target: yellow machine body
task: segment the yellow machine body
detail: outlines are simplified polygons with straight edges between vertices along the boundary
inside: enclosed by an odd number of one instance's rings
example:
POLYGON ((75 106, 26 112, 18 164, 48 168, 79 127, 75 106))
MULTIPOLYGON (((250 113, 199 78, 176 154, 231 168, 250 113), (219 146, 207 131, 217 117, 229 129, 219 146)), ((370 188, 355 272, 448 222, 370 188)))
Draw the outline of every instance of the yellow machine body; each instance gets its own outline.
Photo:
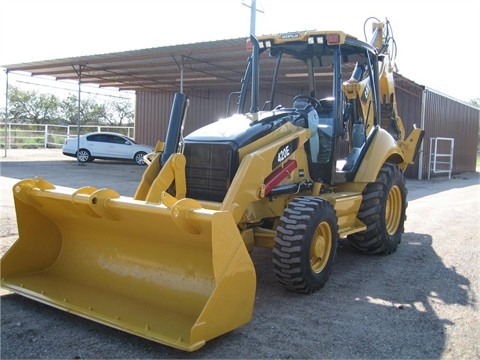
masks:
POLYGON ((242 84, 252 77, 251 112, 243 112, 247 91, 243 84, 237 114, 207 125, 182 139, 180 135, 189 99, 183 94, 176 94, 165 143, 159 142, 134 196, 125 197, 110 189, 81 188, 77 190, 57 187, 40 178, 22 180, 13 187, 19 234, 19 238, 1 260, 1 285, 19 294, 113 327, 180 349, 192 351, 204 345, 206 341, 244 325, 251 320, 255 297, 256 275, 249 252, 256 247, 273 248, 275 274, 288 290, 310 293, 321 288, 330 275, 339 237, 348 239, 358 251, 371 254, 394 252, 400 240, 406 208, 406 191, 402 171, 413 162, 423 135, 423 130, 415 129, 404 139, 405 130, 397 114, 391 67, 387 64, 377 71, 380 62, 375 48, 343 33, 316 31, 261 38, 250 37, 254 47, 242 84), (264 103, 272 109, 258 110, 258 59, 268 48, 279 62, 283 54, 308 66, 310 92, 293 97, 294 107, 273 106, 272 98, 264 103), (335 89, 335 96, 321 103, 315 95, 315 71, 323 71, 316 81, 326 81, 332 68, 336 74, 322 86, 329 91, 335 89), (352 60, 343 65, 342 45, 352 60), (349 143, 347 153, 341 155, 341 140, 349 143))

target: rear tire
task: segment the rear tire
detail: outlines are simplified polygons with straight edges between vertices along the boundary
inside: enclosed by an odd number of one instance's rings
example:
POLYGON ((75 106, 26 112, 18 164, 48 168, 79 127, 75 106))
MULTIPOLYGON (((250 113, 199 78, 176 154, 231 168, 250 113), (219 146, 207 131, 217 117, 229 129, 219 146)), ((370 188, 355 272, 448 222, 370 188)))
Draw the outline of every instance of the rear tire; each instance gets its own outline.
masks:
POLYGON ((87 149, 79 149, 77 153, 77 160, 81 163, 83 163, 92 162, 93 160, 90 153, 87 149))
POLYGON ((363 192, 363 200, 359 212, 358 217, 368 228, 364 231, 348 236, 348 241, 351 246, 358 251, 365 254, 388 254, 394 252, 401 241, 401 236, 404 229, 404 223, 406 216, 407 199, 406 201, 407 192, 404 175, 396 164, 386 163, 382 166, 375 183, 371 183, 367 185, 363 192))
POLYGON ((323 286, 331 273, 336 255, 338 235, 337 217, 333 206, 325 200, 314 197, 299 197, 289 204, 280 220, 275 239, 275 247, 273 251, 273 258, 274 270, 280 282, 287 290, 302 293, 313 293, 323 286))

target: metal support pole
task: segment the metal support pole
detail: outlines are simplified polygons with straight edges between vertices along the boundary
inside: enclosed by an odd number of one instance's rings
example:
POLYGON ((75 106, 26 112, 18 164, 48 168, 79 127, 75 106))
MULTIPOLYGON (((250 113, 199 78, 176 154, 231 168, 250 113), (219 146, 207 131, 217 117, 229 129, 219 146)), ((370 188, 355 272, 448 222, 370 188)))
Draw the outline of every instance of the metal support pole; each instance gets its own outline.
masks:
POLYGON ((6 74, 6 94, 5 113, 5 131, 4 152, 4 156, 7 157, 7 139, 8 141, 7 130, 8 114, 9 92, 8 73, 8 69, 5 70, 6 74))
POLYGON ((182 55, 181 58, 181 63, 178 62, 174 55, 172 57, 177 66, 180 70, 180 79, 179 77, 180 85, 180 93, 183 93, 184 81, 184 70, 185 56, 182 55))
POLYGON ((76 73, 77 73, 78 79, 78 99, 77 120, 77 164, 81 166, 80 160, 79 162, 78 154, 80 147, 80 140, 81 130, 80 126, 81 120, 81 89, 82 73, 86 66, 87 65, 78 65, 78 70, 73 66, 72 66, 76 73))
MULTIPOLYGON (((423 173, 424 151, 424 142, 423 139, 420 145, 418 156, 418 174, 417 179, 422 181, 423 177, 423 173)), ((425 110, 426 94, 427 90, 425 88, 422 93, 421 104, 421 109, 420 128, 424 130, 425 130, 425 110)), ((429 162, 430 164, 430 160, 429 158, 429 162)), ((430 165, 429 163, 429 167, 430 169, 430 165)), ((429 176, 429 172, 428 170, 428 174, 429 176)))
POLYGON ((184 71, 184 56, 182 56, 182 59, 180 71, 180 93, 183 93, 184 71))

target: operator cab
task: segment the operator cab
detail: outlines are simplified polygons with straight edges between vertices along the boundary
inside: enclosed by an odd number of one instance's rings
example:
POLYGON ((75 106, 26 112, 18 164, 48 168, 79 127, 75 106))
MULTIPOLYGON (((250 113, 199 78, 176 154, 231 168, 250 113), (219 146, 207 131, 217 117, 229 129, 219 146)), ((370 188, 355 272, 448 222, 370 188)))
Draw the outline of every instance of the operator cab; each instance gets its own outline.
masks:
POLYGON ((379 112, 377 86, 373 79, 378 78, 378 66, 375 48, 369 45, 345 34, 312 32, 285 34, 275 37, 259 37, 257 64, 253 53, 252 59, 242 83, 242 89, 238 104, 238 113, 243 113, 248 101, 248 81, 252 79, 251 112, 258 111, 258 103, 263 104, 263 109, 270 110, 276 109, 282 103, 293 103, 293 107, 306 119, 306 126, 311 129, 312 136, 305 146, 309 159, 309 172, 312 180, 328 184, 349 181, 353 179, 369 144, 368 137, 376 133, 379 112), (261 78, 252 70, 258 68, 261 78))

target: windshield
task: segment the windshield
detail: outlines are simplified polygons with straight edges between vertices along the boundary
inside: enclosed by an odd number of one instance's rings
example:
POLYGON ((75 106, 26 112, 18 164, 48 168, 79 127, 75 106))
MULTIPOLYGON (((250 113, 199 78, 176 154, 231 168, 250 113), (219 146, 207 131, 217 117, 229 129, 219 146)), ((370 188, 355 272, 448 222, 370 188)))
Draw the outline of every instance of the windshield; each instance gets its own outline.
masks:
MULTIPOLYGON (((261 49, 259 60, 259 92, 258 105, 260 110, 270 110, 279 106, 292 107, 294 97, 300 94, 312 96, 319 100, 329 98, 334 98, 340 95, 338 91, 342 83, 350 79, 357 63, 367 63, 366 51, 360 48, 346 45, 338 46, 330 46, 322 44, 313 44, 299 43, 286 46, 277 46, 267 49, 261 49), (337 68, 335 64, 335 57, 343 64, 337 68), (335 85, 335 79, 339 80, 335 85)), ((251 88, 245 85, 245 104, 244 109, 250 109, 251 88)), ((246 76, 245 81, 250 82, 250 78, 246 76)), ((245 112, 239 108, 240 113, 245 112)))

